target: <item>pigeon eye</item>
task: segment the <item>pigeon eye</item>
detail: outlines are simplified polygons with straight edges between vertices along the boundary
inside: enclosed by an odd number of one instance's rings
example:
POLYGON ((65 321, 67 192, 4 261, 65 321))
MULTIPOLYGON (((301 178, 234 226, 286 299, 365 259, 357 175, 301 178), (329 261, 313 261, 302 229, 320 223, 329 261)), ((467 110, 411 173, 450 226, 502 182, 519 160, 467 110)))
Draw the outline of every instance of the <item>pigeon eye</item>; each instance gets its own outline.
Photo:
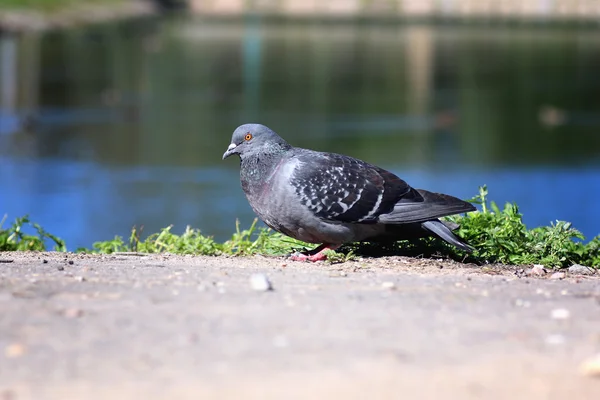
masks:
POLYGON ((251 140, 253 136, 251 135, 253 134, 248 133, 246 134, 244 139, 247 141, 251 140))

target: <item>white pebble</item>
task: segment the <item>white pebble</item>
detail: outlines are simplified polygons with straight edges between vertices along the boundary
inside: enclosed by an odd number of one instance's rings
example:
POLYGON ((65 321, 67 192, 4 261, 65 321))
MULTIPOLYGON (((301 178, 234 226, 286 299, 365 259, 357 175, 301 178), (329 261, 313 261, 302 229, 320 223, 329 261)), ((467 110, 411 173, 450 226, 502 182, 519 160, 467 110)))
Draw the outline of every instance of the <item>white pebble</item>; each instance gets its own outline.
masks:
POLYGON ((536 264, 530 269, 525 273, 528 275, 540 276, 543 275, 547 272, 543 265, 539 264, 536 264))
POLYGON ((266 291, 273 290, 271 283, 268 278, 265 274, 257 273, 258 274, 253 274, 250 278, 250 284, 253 290, 258 291, 266 291))
POLYGON ((551 315, 552 318, 555 319, 567 319, 570 317, 570 313, 567 309, 561 308, 556 309, 552 310, 551 315))
POLYGON ((565 278, 566 276, 567 275, 563 272, 556 272, 551 275, 550 279, 556 280, 560 280, 565 278))
POLYGON ((551 334, 547 336, 546 336, 545 340, 546 344, 551 345, 561 345, 565 343, 565 338, 563 335, 559 334, 551 334))
POLYGON ((581 366, 581 371, 584 375, 597 378, 600 378, 600 354, 597 355, 585 361, 581 366))
POLYGON ((282 335, 278 335, 273 338, 273 346, 279 348, 284 348, 289 346, 289 342, 286 336, 282 335))
POLYGON ((574 274, 591 275, 595 274, 595 269, 585 266, 579 264, 575 264, 568 268, 569 273, 574 274))
POLYGON ((519 299, 518 298, 515 302, 515 305, 518 307, 528 308, 531 306, 531 302, 525 300, 519 299))
POLYGON ((385 281, 387 282, 383 282, 381 286, 382 286, 383 289, 387 289, 391 290, 395 289, 395 283, 390 281, 385 281))

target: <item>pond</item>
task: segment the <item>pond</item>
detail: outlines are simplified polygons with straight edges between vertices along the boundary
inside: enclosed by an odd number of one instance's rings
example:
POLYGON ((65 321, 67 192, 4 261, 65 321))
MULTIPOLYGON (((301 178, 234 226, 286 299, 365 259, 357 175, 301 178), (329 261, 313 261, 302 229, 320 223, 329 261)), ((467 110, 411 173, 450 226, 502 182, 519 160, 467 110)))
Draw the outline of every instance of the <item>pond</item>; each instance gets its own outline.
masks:
POLYGON ((0 216, 7 213, 9 221, 24 214, 67 241, 69 250, 128 233, 133 226, 142 226, 147 234, 172 224, 175 233, 190 225, 223 241, 234 231, 237 218, 245 228, 255 218, 239 186, 238 161, 220 159, 236 126, 249 121, 267 124, 294 145, 348 154, 390 169, 413 186, 469 198, 477 194, 479 185, 488 184, 491 200, 517 202, 528 226, 546 225, 555 220, 569 220, 589 238, 600 234, 600 31, 589 27, 523 26, 438 24, 289 22, 260 20, 222 21, 174 17, 136 21, 0 39, 0 216))

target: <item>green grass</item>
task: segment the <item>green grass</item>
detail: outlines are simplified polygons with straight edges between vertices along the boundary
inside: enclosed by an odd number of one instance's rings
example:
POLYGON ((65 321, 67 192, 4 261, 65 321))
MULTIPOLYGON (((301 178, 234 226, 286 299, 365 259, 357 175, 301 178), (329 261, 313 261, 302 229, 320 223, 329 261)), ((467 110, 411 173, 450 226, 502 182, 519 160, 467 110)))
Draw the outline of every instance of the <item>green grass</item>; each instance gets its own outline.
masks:
POLYGON ((200 230, 193 229, 188 226, 181 236, 171 232, 172 226, 163 229, 159 232, 150 235, 144 240, 140 239, 141 232, 134 227, 127 241, 118 235, 112 240, 93 243, 93 249, 77 249, 81 251, 99 253, 130 252, 187 254, 244 256, 257 254, 272 255, 279 255, 288 254, 305 246, 309 248, 314 246, 302 242, 257 226, 256 218, 248 230, 240 230, 239 222, 236 222, 236 230, 231 239, 223 243, 216 242, 212 237, 203 235, 200 230))
POLYGON ((16 219, 11 226, 5 229, 3 227, 6 220, 6 215, 0 222, 0 251, 42 251, 46 250, 46 241, 54 242, 54 250, 59 251, 66 251, 66 247, 64 241, 54 235, 47 232, 38 224, 30 222, 27 216, 16 219), (34 233, 25 233, 29 230, 34 233))
POLYGON ((100 4, 106 4, 122 2, 124 0, 0 0, 0 11, 5 10, 25 9, 28 10, 37 10, 45 12, 51 12, 68 8, 77 5, 100 4))
POLYGON ((482 262, 495 262, 507 264, 541 264, 554 267, 565 267, 577 263, 590 266, 600 267, 600 236, 597 236, 587 243, 583 242, 584 236, 568 222, 562 221, 557 221, 548 226, 528 229, 523 222, 516 204, 507 203, 502 210, 493 202, 488 203, 487 198, 488 191, 485 186, 480 188, 480 194, 470 201, 481 205, 482 211, 470 213, 465 216, 456 216, 449 219, 461 225, 457 233, 478 250, 469 258, 475 261, 482 262))
MULTIPOLYGON (((477 250, 469 254, 455 248, 440 240, 432 238, 384 243, 358 243, 346 245, 335 252, 328 252, 329 262, 344 262, 363 256, 404 255, 418 257, 449 258, 463 262, 516 264, 542 264, 548 267, 567 267, 575 263, 600 268, 600 235, 586 243, 582 234, 567 222, 557 221, 548 226, 528 229, 522 221, 522 216, 515 204, 507 203, 502 209, 487 199, 488 189, 484 186, 479 189, 479 194, 470 201, 480 206, 481 210, 462 215, 446 218, 461 225, 456 233, 477 250)), ((222 243, 189 227, 181 234, 172 233, 171 226, 142 239, 142 231, 134 227, 128 239, 117 236, 113 240, 95 242, 92 249, 77 249, 82 252, 99 253, 132 252, 210 255, 245 256, 257 254, 270 255, 285 255, 306 249, 313 249, 316 245, 304 243, 264 228, 258 228, 256 219, 248 229, 241 230, 238 222, 232 238, 222 243)), ((65 250, 64 242, 43 230, 39 225, 33 224, 25 217, 16 220, 12 226, 5 230, 0 226, 0 250, 43 250, 45 241, 53 241, 57 250, 65 250), (38 235, 24 235, 21 228, 28 225, 38 235)))

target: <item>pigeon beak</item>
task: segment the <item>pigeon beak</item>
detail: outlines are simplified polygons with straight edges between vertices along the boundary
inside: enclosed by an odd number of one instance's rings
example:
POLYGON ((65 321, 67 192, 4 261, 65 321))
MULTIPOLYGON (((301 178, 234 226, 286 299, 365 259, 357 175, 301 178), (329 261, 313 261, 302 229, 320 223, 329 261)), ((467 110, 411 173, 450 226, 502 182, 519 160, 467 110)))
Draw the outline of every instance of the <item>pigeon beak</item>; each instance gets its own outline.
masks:
POLYGON ((228 147, 226 152, 224 153, 222 158, 223 160, 230 156, 230 155, 234 154, 234 149, 238 146, 234 143, 231 143, 228 147))

